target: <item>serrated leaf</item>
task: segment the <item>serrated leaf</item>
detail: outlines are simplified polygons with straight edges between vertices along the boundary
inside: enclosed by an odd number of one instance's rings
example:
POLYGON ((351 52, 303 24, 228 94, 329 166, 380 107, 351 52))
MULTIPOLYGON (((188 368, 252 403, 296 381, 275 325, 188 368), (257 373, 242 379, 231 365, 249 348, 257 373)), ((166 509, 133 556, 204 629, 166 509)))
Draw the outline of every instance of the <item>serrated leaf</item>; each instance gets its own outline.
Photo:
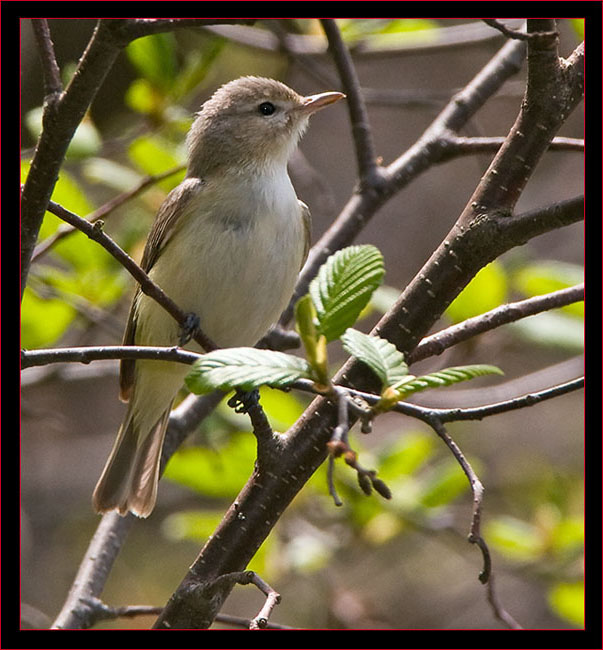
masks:
POLYGON ((367 305, 374 290, 379 286, 385 273, 382 255, 377 248, 371 245, 362 245, 345 248, 330 256, 320 269, 317 276, 310 284, 309 291, 317 313, 320 333, 324 334, 328 342, 337 338, 347 329, 354 324, 363 308, 367 305))
POLYGON ((471 379, 480 376, 493 374, 500 375, 504 374, 502 370, 495 366, 483 364, 477 364, 473 365, 452 367, 436 372, 427 375, 416 377, 409 381, 407 379, 392 387, 398 391, 401 396, 405 396, 426 389, 447 386, 471 379))
POLYGON ((352 328, 348 328, 341 337, 342 345, 347 352, 369 366, 381 380, 383 388, 399 383, 408 375, 408 367, 404 360, 403 354, 389 341, 380 337, 366 334, 352 328))
POLYGON ((506 272, 501 262, 495 261, 481 269, 446 310, 446 314, 455 324, 464 320, 486 312, 499 306, 506 300, 508 292, 508 281, 506 272))
POLYGON ((226 391, 236 388, 249 391, 262 385, 277 387, 284 387, 300 378, 312 378, 312 371, 310 366, 305 360, 280 352, 243 347, 222 349, 207 353, 193 365, 191 372, 186 377, 186 384, 193 393, 202 394, 218 389, 226 391))

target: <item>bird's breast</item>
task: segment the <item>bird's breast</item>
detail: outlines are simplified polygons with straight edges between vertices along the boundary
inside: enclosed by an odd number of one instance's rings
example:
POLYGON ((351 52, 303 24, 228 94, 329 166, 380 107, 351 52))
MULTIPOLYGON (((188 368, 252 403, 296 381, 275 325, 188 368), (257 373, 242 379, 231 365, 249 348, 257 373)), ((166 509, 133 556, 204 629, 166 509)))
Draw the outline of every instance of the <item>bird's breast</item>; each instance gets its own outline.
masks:
MULTIPOLYGON (((285 169, 285 174, 246 179, 239 182, 206 183, 150 272, 152 277, 184 310, 199 314, 203 331, 221 347, 253 345, 279 317, 290 299, 300 267, 304 249, 304 232, 299 204, 285 169)), ((168 327, 170 337, 177 337, 177 329, 168 324, 161 329, 168 327)), ((163 320, 163 315, 154 311, 153 317, 163 320)))

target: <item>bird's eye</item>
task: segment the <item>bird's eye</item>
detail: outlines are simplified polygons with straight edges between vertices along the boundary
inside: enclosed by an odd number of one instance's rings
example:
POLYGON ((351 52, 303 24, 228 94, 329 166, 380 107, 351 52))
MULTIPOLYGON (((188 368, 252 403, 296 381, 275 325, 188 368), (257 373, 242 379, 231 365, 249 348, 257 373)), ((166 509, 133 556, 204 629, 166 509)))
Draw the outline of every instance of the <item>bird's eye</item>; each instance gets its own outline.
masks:
POLYGON ((264 102, 259 105, 258 109, 260 113, 261 114, 267 116, 272 115, 275 111, 276 109, 274 105, 270 102, 264 102))

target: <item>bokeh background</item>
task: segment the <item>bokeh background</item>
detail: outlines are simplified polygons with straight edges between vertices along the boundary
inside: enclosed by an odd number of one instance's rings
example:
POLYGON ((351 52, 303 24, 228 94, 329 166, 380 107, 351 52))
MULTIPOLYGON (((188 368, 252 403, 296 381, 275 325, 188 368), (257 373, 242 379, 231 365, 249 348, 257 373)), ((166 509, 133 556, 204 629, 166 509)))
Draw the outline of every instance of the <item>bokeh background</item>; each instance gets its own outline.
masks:
MULTIPOLYGON (((395 494, 390 502, 360 494, 352 471, 338 463, 335 480, 345 505, 337 509, 328 495, 323 465, 289 508, 251 565, 284 596, 273 620, 305 628, 498 628, 478 577, 482 556, 467 541, 472 502, 465 478, 434 433, 412 419, 389 415, 380 417, 371 436, 352 433, 363 466, 376 468, 395 494)), ((253 27, 186 29, 136 40, 120 55, 72 143, 52 199, 84 217, 146 176, 175 168, 185 161, 184 138, 194 112, 221 83, 249 74, 278 78, 303 94, 340 89, 318 20, 260 20, 253 27), (280 46, 293 41, 294 53, 280 46)), ((574 628, 583 626, 583 394, 579 391, 528 409, 449 427, 451 433, 476 468, 486 490, 482 528, 492 552, 500 601, 519 622, 528 628, 574 628)), ((96 362, 86 366, 67 364, 26 370, 22 377, 21 470, 23 627, 46 627, 58 613, 98 521, 89 500, 125 410, 117 398, 117 362, 96 362)), ((171 461, 152 517, 133 526, 102 597, 109 605, 164 604, 252 470, 255 444, 247 421, 221 405, 171 461)), ((458 88, 464 87, 504 43, 504 37, 477 20, 338 20, 366 94, 377 151, 387 165, 415 142, 458 88)), ((78 232, 64 239, 33 263, 23 303, 22 348, 120 343, 133 286, 130 276, 103 250, 78 232)), ((475 406, 560 384, 582 374, 582 305, 577 305, 506 326, 412 367, 413 375, 467 363, 492 363, 506 374, 416 396, 415 402, 435 406, 475 406)), ((419 270, 457 218, 492 157, 485 154, 461 158, 433 167, 390 200, 356 240, 377 245, 386 257, 386 283, 359 328, 367 332, 393 298, 419 270)), ((576 284, 582 279, 583 225, 577 224, 537 238, 490 264, 433 330, 513 300, 576 284)), ((311 207, 316 242, 355 190, 356 167, 349 121, 344 101, 315 117, 289 169, 299 196, 311 207)), ((546 153, 519 202, 518 212, 542 206, 583 193, 583 157, 580 152, 558 151, 546 153)), ((105 218, 105 230, 138 259, 153 217, 166 194, 184 176, 181 171, 152 186, 105 218)), ((43 87, 37 51, 28 19, 21 22, 22 169, 25 176, 40 125, 43 87)), ((519 111, 526 67, 472 118, 464 135, 505 136, 519 111)), ((64 79, 69 79, 97 21, 52 19, 48 21, 64 79)), ((285 431, 308 403, 306 396, 265 390, 262 399, 275 429, 285 431)), ((252 618, 261 607, 262 596, 250 587, 236 587, 223 609, 225 613, 252 618)), ((581 21, 560 20, 561 55, 568 55, 583 38, 581 21)), ((583 138, 583 111, 579 105, 559 135, 583 138)), ((149 627, 150 617, 104 623, 98 627, 149 627)), ((47 213, 39 241, 52 236, 60 222, 47 213)), ((334 367, 345 357, 332 343, 334 367)))

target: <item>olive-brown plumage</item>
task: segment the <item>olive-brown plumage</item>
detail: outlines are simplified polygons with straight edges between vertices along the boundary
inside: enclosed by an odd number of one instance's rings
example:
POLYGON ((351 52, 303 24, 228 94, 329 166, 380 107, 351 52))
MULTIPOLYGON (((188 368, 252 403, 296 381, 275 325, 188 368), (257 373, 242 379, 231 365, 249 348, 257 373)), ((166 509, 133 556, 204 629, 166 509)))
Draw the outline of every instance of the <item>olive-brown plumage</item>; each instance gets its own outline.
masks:
MULTIPOLYGON (((197 314, 202 330, 221 347, 254 345, 281 314, 289 300, 310 243, 310 216, 307 207, 297 198, 287 172, 287 163, 306 127, 311 114, 344 96, 335 92, 304 97, 276 80, 245 76, 222 86, 204 103, 188 134, 188 168, 185 180, 173 190, 162 204, 148 237, 142 261, 143 270, 185 311, 197 314)), ((120 396, 129 406, 110 455, 92 497, 97 513, 116 509, 123 515, 129 512, 142 517, 148 516, 155 505, 162 445, 172 404, 188 370, 187 366, 171 362, 122 360, 120 368, 120 396)), ((164 309, 138 289, 133 299, 124 336, 124 344, 171 346, 179 344, 179 325, 164 309)), ((202 351, 193 341, 186 348, 202 351)))

